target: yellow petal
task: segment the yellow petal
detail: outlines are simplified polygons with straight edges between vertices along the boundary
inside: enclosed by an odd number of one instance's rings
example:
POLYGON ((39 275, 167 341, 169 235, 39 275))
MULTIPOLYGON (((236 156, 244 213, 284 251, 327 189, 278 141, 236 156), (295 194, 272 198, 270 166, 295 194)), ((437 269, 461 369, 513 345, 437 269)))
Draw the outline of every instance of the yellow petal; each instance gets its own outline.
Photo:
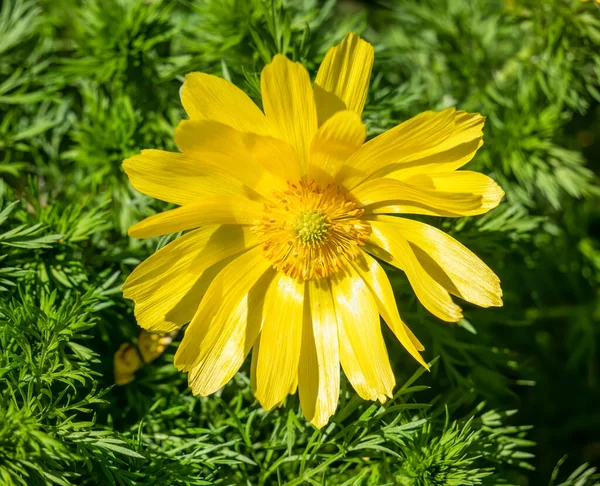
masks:
POLYGON ((138 351, 132 343, 122 343, 117 352, 115 352, 113 360, 114 375, 115 385, 124 385, 130 383, 134 380, 135 373, 141 369, 144 365, 138 351))
POLYGON ((454 131, 440 144, 428 152, 420 153, 411 159, 388 165, 379 175, 384 175, 401 180, 405 180, 413 176, 455 171, 469 162, 483 144, 483 127, 486 119, 478 113, 468 113, 460 111, 456 113, 454 131))
POLYGON ((258 358, 260 350, 260 333, 256 338, 252 350, 251 365, 250 382, 253 393, 256 393, 257 384, 256 373, 258 358))
POLYGON ((197 159, 184 154, 157 150, 144 150, 139 154, 127 159, 123 163, 123 167, 132 185, 139 191, 154 198, 180 205, 186 204, 208 195, 243 195, 256 199, 260 196, 256 194, 252 197, 252 190, 243 184, 237 179, 224 173, 216 167, 209 165, 204 165, 197 159))
POLYGON ((340 368, 337 320, 330 285, 328 279, 311 280, 307 282, 308 294, 303 326, 301 357, 298 376, 298 385, 301 405, 303 413, 307 420, 318 428, 325 426, 336 410, 339 396, 340 378, 340 368))
POLYGON ((181 89, 181 99, 185 110, 190 118, 194 120, 211 120, 222 123, 242 132, 251 132, 264 135, 270 135, 270 128, 265 116, 252 100, 241 90, 227 80, 208 74, 195 72, 186 75, 184 83, 181 89))
MULTIPOLYGON (((310 310, 306 310, 304 318, 302 335, 301 358, 298 373, 298 388, 301 407, 305 419, 319 428, 322 426, 315 423, 316 407, 319 391, 319 368, 314 339, 310 310)), ((339 356, 338 358, 338 369, 339 367, 339 356)), ((337 343, 337 334, 336 336, 336 345, 337 343)))
POLYGON ((203 226, 221 224, 229 224, 250 225, 261 215, 263 205, 240 196, 222 196, 208 196, 186 205, 148 217, 129 228, 129 236, 136 238, 146 238, 175 233, 203 226))
MULTIPOLYGON (((185 154, 198 160, 201 164, 227 174, 235 178, 267 199, 272 198, 275 190, 286 190, 287 186, 279 179, 273 176, 260 162, 253 158, 253 149, 256 153, 255 146, 261 138, 261 136, 245 134, 227 126, 213 121, 202 121, 188 120, 180 122, 175 132, 175 140, 178 146, 185 154), (249 147, 247 141, 252 141, 249 147)), ((279 162, 285 154, 281 146, 277 146, 273 155, 279 162)), ((265 143, 269 143, 268 138, 265 143)))
POLYGON ((443 192, 427 189, 422 186, 412 185, 397 180, 385 178, 378 178, 367 181, 351 191, 353 196, 367 212, 376 214, 387 213, 422 214, 439 216, 454 217, 476 214, 482 205, 482 196, 477 194, 454 192, 443 192))
MULTIPOLYGON (((166 313, 165 320, 168 322, 177 322, 186 323, 190 322, 198 308, 201 301, 213 280, 229 263, 240 254, 236 253, 206 268, 195 282, 189 292, 187 292, 171 310, 166 313)), ((145 312, 145 306, 141 306, 140 313, 145 312)))
POLYGON ((302 336, 302 327, 304 300, 304 282, 300 282, 280 273, 272 281, 266 293, 263 308, 263 321, 256 370, 256 390, 255 395, 265 409, 269 410, 284 400, 296 383, 302 336))
POLYGON ((379 312, 385 321, 408 352, 422 365, 429 370, 429 368, 419 353, 424 349, 418 340, 410 334, 407 326, 400 317, 391 285, 384 270, 377 262, 377 261, 363 251, 360 256, 352 263, 357 272, 366 283, 377 303, 379 312), (412 340, 416 339, 416 343, 412 340))
POLYGON ((265 114, 274 129, 275 136, 289 143, 295 149, 302 168, 301 173, 306 173, 306 161, 310 143, 317 129, 317 114, 309 76, 307 71, 301 64, 290 61, 284 55, 276 55, 271 63, 264 68, 261 75, 261 90, 265 114))
POLYGON ((301 176, 300 169, 300 165, 295 152, 291 145, 286 142, 270 137, 260 136, 252 134, 244 134, 244 140, 245 144, 252 160, 258 163, 271 174, 275 176, 281 181, 288 181, 295 182, 300 180, 301 176))
POLYGON ((294 373, 294 380, 292 383, 288 392, 289 395, 292 395, 296 393, 298 386, 298 372, 294 373))
MULTIPOLYGON (((480 196, 481 202, 477 208, 463 212, 462 215, 469 216, 483 214, 496 207, 504 196, 504 192, 500 186, 491 178, 481 173, 469 171, 458 171, 435 174, 419 175, 408 178, 403 181, 413 186, 424 188, 428 190, 440 191, 440 194, 467 194, 480 196)), ((374 213, 381 213, 386 212, 379 207, 374 213)))
MULTIPOLYGON (((418 351, 422 351, 425 349, 418 339, 410 329, 408 326, 405 326, 405 329, 409 337, 409 338, 415 347, 418 351)), ((429 370, 429 366, 426 364, 424 365, 427 370, 429 370)))
POLYGON ((363 399, 384 401, 391 396, 395 381, 381 331, 379 315, 376 302, 364 280, 357 274, 353 267, 348 266, 343 274, 336 274, 331 280, 333 297, 338 325, 340 359, 343 370, 353 387, 363 399))
POLYGON ((333 181, 347 159, 362 146, 366 137, 366 129, 361 120, 359 115, 351 111, 339 111, 329 118, 324 124, 320 126, 311 144, 308 167, 308 177, 320 183, 329 183, 333 181))
POLYGON ((327 53, 318 71, 314 88, 319 120, 320 125, 337 111, 347 109, 361 115, 366 100, 374 56, 373 46, 353 33, 348 33, 340 45, 333 47, 327 53))
POLYGON ((350 190, 369 177, 377 177, 392 164, 398 164, 419 158, 425 154, 434 153, 453 132, 455 125, 455 111, 453 107, 440 112, 434 112, 428 111, 416 116, 370 140, 349 158, 345 166, 338 176, 338 181, 350 190))
POLYGON ((397 218, 386 216, 377 216, 379 225, 385 225, 386 233, 391 226, 411 244, 420 263, 426 271, 452 294, 481 307, 502 306, 502 292, 499 279, 490 268, 473 253, 456 240, 447 234, 432 226, 419 222, 402 218, 397 218))
POLYGON ((148 332, 142 329, 138 336, 138 348, 145 365, 148 364, 157 359, 162 354, 172 341, 173 337, 170 332, 168 335, 148 332))
POLYGON ((208 284, 214 276, 212 266, 226 259, 258 244, 257 238, 248 227, 236 226, 207 226, 184 235, 162 248, 136 267, 127 279, 122 289, 125 297, 135 302, 135 314, 138 324, 145 329, 157 332, 167 332, 178 328, 190 321, 199 305, 208 284))
POLYGON ((236 258, 220 272, 211 284, 188 328, 176 354, 174 364, 179 370, 190 371, 188 380, 194 394, 207 395, 216 391, 231 379, 243 362, 260 331, 263 302, 266 290, 274 272, 268 271, 271 263, 263 257, 261 247, 256 247, 236 258))
POLYGON ((447 290, 428 273, 424 269, 417 258, 412 247, 405 239, 405 235, 392 224, 378 221, 371 221, 372 232, 364 249, 381 259, 405 272, 417 297, 424 307, 437 317, 445 321, 452 322, 458 321, 462 316, 461 309, 452 300, 447 290))

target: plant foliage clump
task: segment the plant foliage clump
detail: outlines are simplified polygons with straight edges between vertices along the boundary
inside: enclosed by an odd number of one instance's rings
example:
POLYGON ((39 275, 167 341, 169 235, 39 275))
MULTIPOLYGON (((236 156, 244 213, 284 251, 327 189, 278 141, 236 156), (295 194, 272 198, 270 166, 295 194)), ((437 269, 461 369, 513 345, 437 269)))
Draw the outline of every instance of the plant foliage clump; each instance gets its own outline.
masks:
POLYGON ((208 485, 212 484, 447 485, 547 484, 555 486, 598 485, 599 400, 598 349, 600 342, 600 193, 597 182, 600 141, 600 7, 575 0, 419 0, 369 2, 334 0, 6 0, 0 7, 0 485, 208 485), (142 368, 128 386, 114 386, 113 356, 122 343, 138 343, 131 303, 124 300, 119 289, 131 269, 169 239, 134 241, 125 236, 128 226, 164 207, 132 189, 120 166, 123 159, 147 147, 174 150, 173 128, 184 116, 177 94, 185 72, 204 71, 232 80, 258 102, 260 69, 278 52, 303 63, 313 75, 325 52, 351 29, 375 45, 376 59, 364 116, 371 136, 425 110, 454 106, 486 115, 485 142, 471 166, 494 177, 506 191, 506 202, 484 217, 435 222, 478 253, 501 277, 506 305, 498 310, 465 309, 465 319, 452 326, 429 317, 415 299, 403 275, 388 268, 402 315, 426 346, 433 373, 423 373, 391 339, 389 348, 398 383, 394 398, 384 405, 362 402, 343 381, 339 408, 331 423, 319 431, 303 420, 296 397, 269 413, 261 409, 252 396, 247 367, 214 397, 194 397, 171 363, 180 335, 160 358, 142 368))

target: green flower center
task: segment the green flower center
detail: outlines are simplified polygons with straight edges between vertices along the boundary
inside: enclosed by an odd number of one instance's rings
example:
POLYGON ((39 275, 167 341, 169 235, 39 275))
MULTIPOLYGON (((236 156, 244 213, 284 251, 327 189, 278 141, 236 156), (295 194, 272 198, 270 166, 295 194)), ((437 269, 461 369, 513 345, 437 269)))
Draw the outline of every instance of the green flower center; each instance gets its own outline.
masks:
POLYGON ((299 214, 293 224, 293 228, 297 239, 303 244, 312 245, 322 242, 326 237, 328 232, 329 226, 327 219, 323 212, 318 210, 308 210, 299 214))

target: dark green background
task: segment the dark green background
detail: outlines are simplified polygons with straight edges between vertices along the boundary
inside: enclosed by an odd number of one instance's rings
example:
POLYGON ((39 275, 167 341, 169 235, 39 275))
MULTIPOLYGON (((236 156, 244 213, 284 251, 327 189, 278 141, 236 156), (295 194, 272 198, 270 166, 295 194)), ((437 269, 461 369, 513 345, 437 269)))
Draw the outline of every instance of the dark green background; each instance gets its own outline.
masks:
POLYGON ((597 181, 600 140, 600 8, 577 1, 416 0, 379 2, 296 0, 283 3, 257 0, 4 0, 0 5, 0 419, 0 484, 339 484, 466 485, 470 484, 593 485, 600 481, 593 467, 600 459, 600 405, 598 353, 600 322, 600 201, 597 181), (122 160, 144 148, 175 149, 172 130, 184 116, 177 94, 185 72, 204 71, 229 78, 260 103, 258 75, 266 62, 278 51, 304 63, 313 75, 327 49, 340 41, 349 29, 360 33, 375 46, 376 58, 364 118, 372 136, 422 111, 452 106, 486 115, 485 144, 468 168, 492 175, 506 191, 506 201, 486 216, 456 220, 427 219, 465 243, 495 270, 501 278, 506 304, 500 309, 479 309, 465 305, 466 320, 452 326, 430 317, 415 298, 404 275, 388 268, 402 317, 426 346, 426 360, 438 357, 431 374, 421 375, 411 388, 404 383, 418 368, 396 341, 386 334, 400 393, 385 407, 362 403, 344 382, 340 410, 330 427, 319 432, 304 423, 295 396, 282 408, 266 414, 254 400, 248 386, 247 367, 215 397, 192 398, 183 376, 171 365, 176 342, 161 358, 139 372, 133 384, 113 388, 112 356, 121 343, 135 340, 138 333, 130 304, 118 290, 133 267, 169 240, 134 241, 125 236, 129 225, 166 207, 132 190, 121 168, 122 160))

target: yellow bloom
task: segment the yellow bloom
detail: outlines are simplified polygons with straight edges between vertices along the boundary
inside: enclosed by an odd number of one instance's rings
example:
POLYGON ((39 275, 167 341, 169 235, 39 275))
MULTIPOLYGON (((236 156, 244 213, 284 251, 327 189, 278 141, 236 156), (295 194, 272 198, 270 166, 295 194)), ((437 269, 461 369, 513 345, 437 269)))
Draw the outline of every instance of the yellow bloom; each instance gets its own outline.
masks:
POLYGON ((365 103, 373 59, 373 46, 351 33, 327 54, 312 86, 306 68, 278 54, 261 72, 262 111, 236 86, 216 76, 199 73, 187 74, 180 96, 190 120, 180 122, 174 137, 182 153, 148 150, 123 162, 133 186, 143 193, 181 206, 148 218, 130 228, 129 235, 142 239, 193 229, 160 250, 136 268, 124 286, 125 297, 135 300, 135 315, 141 327, 154 332, 169 332, 191 321, 175 357, 175 366, 188 373, 193 394, 208 395, 223 387, 238 370, 252 348, 251 378, 255 396, 269 410, 298 389, 304 416, 318 427, 324 426, 337 408, 341 367, 361 398, 382 401, 391 396, 395 381, 381 332, 380 314, 409 353, 424 366, 421 344, 400 318, 388 278, 375 257, 403 270, 423 305, 443 321, 458 321, 462 310, 451 300, 450 293, 482 307, 502 305, 499 279, 480 259, 451 237, 429 225, 389 214, 413 214, 455 217, 482 214, 497 206, 504 192, 485 174, 457 170, 469 162, 482 143, 483 116, 450 109, 423 113, 365 143, 366 131, 360 116, 365 103))
POLYGON ((139 334, 137 347, 130 343, 122 343, 114 357, 114 377, 116 385, 124 385, 133 381, 135 373, 140 370, 143 366, 157 359, 164 351, 171 342, 176 331, 165 335, 153 333, 142 330, 139 334))

